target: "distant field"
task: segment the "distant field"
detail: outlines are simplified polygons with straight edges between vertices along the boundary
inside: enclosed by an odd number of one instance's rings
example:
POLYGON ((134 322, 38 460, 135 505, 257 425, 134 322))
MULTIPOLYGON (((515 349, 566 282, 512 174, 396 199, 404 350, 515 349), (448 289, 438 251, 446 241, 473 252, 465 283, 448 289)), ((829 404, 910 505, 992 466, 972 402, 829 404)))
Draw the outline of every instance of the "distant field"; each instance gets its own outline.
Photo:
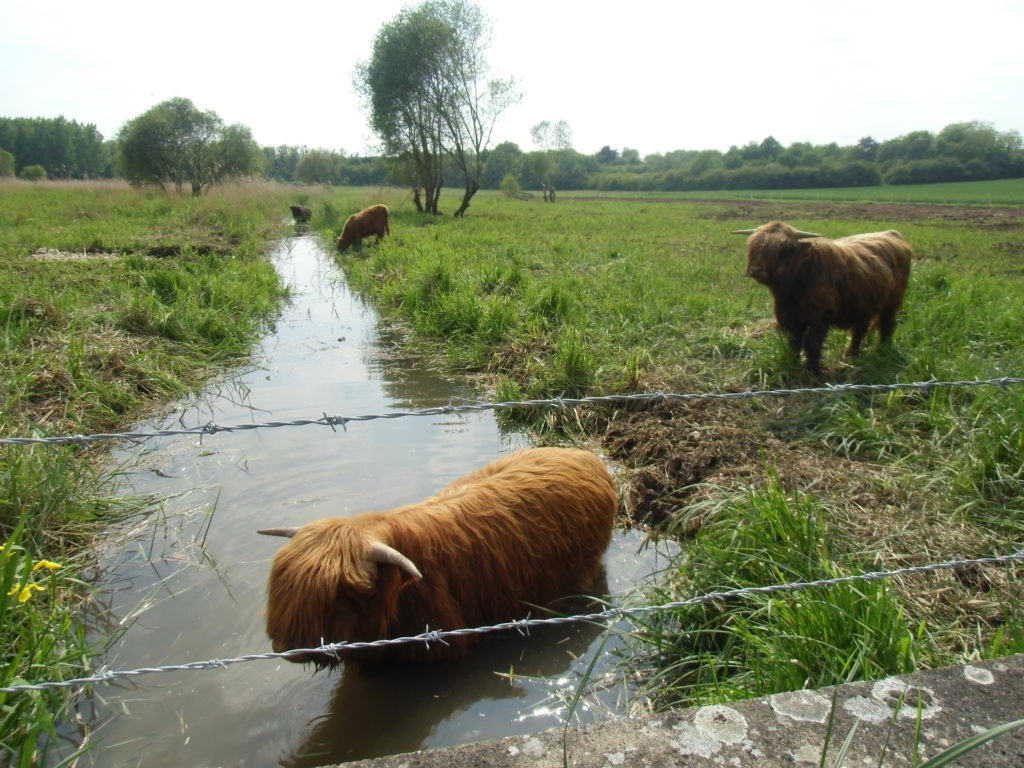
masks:
POLYGON ((832 189, 774 190, 729 190, 686 192, 619 192, 577 191, 558 193, 565 197, 599 197, 623 199, 662 198, 685 200, 720 200, 743 199, 831 201, 856 202, 959 204, 986 205, 1024 205, 1024 179, 1006 179, 993 181, 946 183, 922 185, 838 188, 832 189))

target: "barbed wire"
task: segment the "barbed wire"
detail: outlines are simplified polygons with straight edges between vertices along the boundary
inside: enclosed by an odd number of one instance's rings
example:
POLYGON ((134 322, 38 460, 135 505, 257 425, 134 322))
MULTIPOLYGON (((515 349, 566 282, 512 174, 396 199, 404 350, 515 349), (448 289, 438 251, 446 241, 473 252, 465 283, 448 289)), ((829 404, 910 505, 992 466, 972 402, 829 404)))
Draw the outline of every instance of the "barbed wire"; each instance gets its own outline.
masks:
POLYGON ((419 635, 360 642, 327 643, 315 648, 295 649, 283 652, 272 652, 162 666, 115 671, 101 670, 95 675, 67 680, 0 687, 0 694, 71 688, 152 674, 182 671, 206 671, 227 668, 231 665, 264 660, 287 659, 298 656, 330 656, 340 662, 342 652, 418 643, 446 643, 446 639, 512 631, 528 636, 531 628, 584 622, 594 623, 625 619, 641 614, 675 609, 713 602, 720 602, 750 595, 790 592, 862 582, 869 582, 905 576, 989 565, 1001 565, 1024 560, 1024 549, 1011 554, 992 557, 965 559, 836 577, 711 592, 698 596, 653 606, 615 607, 592 613, 510 621, 488 626, 447 630, 427 630, 419 635))
POLYGON ((928 381, 886 384, 828 384, 815 387, 711 393, 669 393, 663 392, 592 396, 574 398, 560 397, 556 398, 455 405, 451 404, 414 410, 352 416, 337 415, 284 421, 230 425, 222 425, 211 422, 201 426, 172 429, 42 437, 0 437, 0 445, 57 444, 76 444, 84 446, 94 442, 113 439, 144 440, 156 437, 192 435, 206 436, 226 432, 285 427, 315 425, 344 428, 351 422, 419 416, 454 415, 463 413, 546 407, 563 408, 584 405, 655 401, 744 400, 766 397, 785 397, 801 395, 919 391, 927 392, 937 389, 993 386, 1001 389, 1024 383, 1024 378, 1003 377, 985 380, 928 381))

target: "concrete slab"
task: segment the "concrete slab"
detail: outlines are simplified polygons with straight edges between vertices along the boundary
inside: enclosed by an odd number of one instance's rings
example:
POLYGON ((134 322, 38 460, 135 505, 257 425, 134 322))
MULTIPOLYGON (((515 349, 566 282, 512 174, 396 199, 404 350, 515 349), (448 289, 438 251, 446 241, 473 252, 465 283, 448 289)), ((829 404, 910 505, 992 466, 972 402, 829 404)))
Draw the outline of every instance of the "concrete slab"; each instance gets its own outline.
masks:
MULTIPOLYGON (((761 768, 804 766, 912 766, 973 735, 1024 716, 1024 654, 1006 658, 811 691, 800 691, 730 704, 679 710, 642 718, 627 718, 569 730, 564 738, 561 730, 349 763, 349 768, 558 768, 564 765, 582 768, 650 767, 757 766, 761 768), (848 750, 843 763, 836 763, 838 752, 849 736, 848 750), (828 749, 822 763, 822 750, 827 741, 828 749)), ((972 768, 1021 768, 1024 764, 1024 728, 1005 733, 957 763, 972 768)))

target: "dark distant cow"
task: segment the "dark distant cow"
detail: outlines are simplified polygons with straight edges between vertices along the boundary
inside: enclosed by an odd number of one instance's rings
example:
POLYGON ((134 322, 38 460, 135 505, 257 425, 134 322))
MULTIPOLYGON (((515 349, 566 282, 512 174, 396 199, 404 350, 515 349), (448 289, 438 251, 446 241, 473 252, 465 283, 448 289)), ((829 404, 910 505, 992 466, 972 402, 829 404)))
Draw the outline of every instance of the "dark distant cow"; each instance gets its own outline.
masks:
MULTIPOLYGON (((433 498, 385 512, 369 512, 346 518, 328 518, 297 528, 264 530, 259 532, 291 538, 274 556, 268 586, 267 631, 276 652, 319 647, 322 642, 367 641, 420 634, 427 628, 458 629, 519 619, 566 596, 579 595, 594 585, 619 507, 615 483, 603 462, 589 451, 549 447, 517 451, 451 483, 433 498)), ((387 649, 351 651, 343 658, 358 663, 374 663, 382 658, 410 660, 448 658, 464 655, 470 640, 466 635, 429 644, 408 643, 387 649)), ((335 656, 312 654, 288 657, 293 661, 332 664, 340 660, 335 656)))
POLYGON ((376 204, 352 215, 348 218, 338 239, 338 248, 343 251, 351 246, 359 247, 363 239, 373 235, 377 236, 378 242, 386 235, 390 233, 389 218, 389 210, 387 206, 382 204, 376 204))
POLYGON ((735 234, 748 234, 748 275, 769 288, 774 298, 776 320, 796 356, 805 351, 809 370, 820 376, 821 349, 829 327, 848 329, 851 335, 846 355, 855 358, 870 327, 878 327, 881 342, 889 341, 894 331, 896 315, 902 304, 907 287, 913 255, 912 248, 896 230, 859 234, 832 240, 813 233, 802 232, 780 221, 773 221, 752 230, 738 230, 735 234))
POLYGON ((296 223, 306 223, 311 219, 312 213, 311 209, 308 206, 292 205, 290 207, 293 218, 296 223))

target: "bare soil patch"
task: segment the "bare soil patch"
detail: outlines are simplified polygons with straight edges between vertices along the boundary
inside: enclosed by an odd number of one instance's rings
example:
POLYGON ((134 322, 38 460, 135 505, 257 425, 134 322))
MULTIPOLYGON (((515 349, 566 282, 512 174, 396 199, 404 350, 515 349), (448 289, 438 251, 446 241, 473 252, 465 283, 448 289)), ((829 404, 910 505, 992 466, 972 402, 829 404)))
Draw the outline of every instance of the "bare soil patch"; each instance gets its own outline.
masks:
POLYGON ((594 416, 589 426, 610 458, 628 469, 623 477, 625 502, 633 522, 656 527, 670 526, 676 535, 689 536, 700 526, 708 501, 740 489, 763 483, 767 466, 775 470, 786 489, 813 491, 817 496, 839 500, 848 508, 884 507, 892 503, 886 483, 886 469, 838 458, 818 446, 785 440, 766 427, 778 405, 726 401, 666 401, 631 411, 620 412, 610 417, 594 416))

